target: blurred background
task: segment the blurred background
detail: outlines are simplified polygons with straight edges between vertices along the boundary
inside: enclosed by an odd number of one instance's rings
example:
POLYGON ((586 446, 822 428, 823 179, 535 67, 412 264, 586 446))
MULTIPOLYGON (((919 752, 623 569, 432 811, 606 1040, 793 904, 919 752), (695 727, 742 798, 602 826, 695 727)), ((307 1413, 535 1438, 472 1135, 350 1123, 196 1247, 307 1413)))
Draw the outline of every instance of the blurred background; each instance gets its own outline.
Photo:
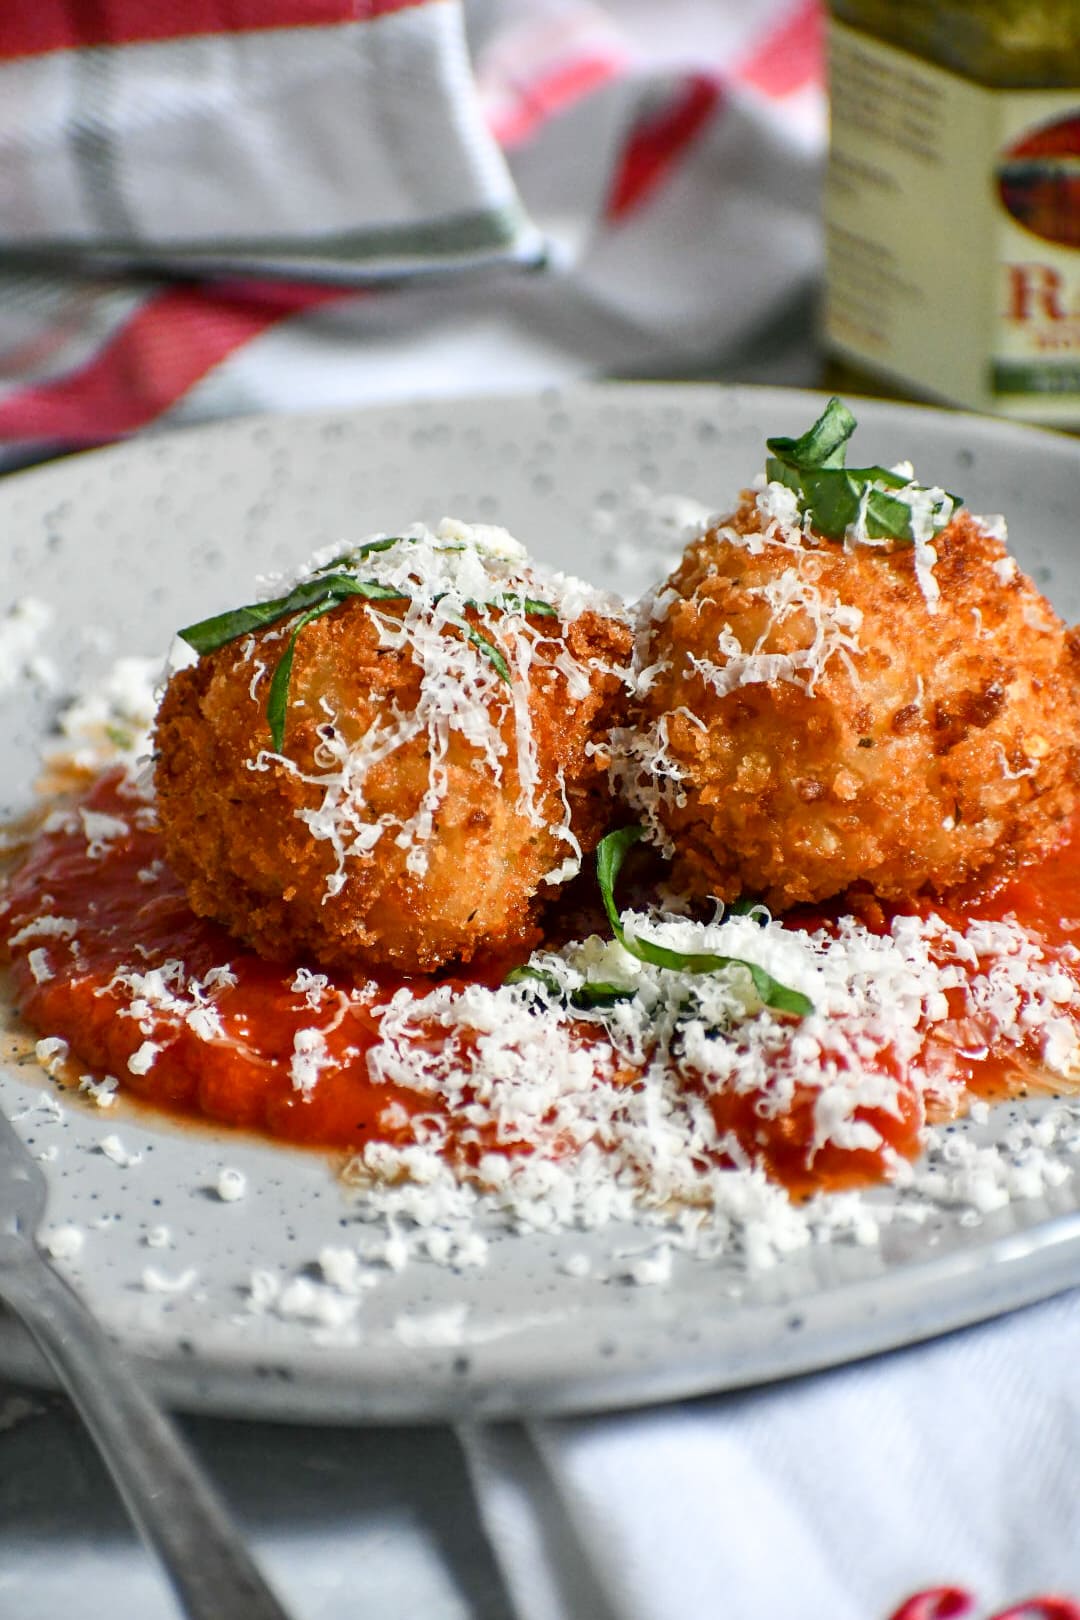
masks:
POLYGON ((821 183, 826 147, 823 16, 816 0, 347 0, 41 0, 0 20, 0 467, 145 431, 253 411, 335 407, 404 398, 524 389, 589 376, 674 376, 814 383, 820 366, 815 322, 822 267, 821 183))

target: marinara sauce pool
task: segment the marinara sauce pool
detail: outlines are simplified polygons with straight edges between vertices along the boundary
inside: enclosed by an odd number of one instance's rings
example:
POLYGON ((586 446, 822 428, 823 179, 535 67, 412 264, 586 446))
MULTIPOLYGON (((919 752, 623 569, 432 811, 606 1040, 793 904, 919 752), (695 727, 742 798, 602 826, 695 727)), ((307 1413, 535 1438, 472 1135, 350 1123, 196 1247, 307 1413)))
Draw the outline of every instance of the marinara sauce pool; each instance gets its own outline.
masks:
MULTIPOLYGON (((435 1123, 444 1140, 454 1141, 454 1121, 432 1093, 381 1079, 368 1061, 380 1044, 380 1017, 396 991, 418 983, 390 973, 358 980, 301 963, 272 963, 259 958, 211 922, 196 917, 165 859, 152 807, 119 767, 105 772, 76 804, 48 815, 0 899, 0 936, 6 944, 18 1010, 34 1031, 66 1041, 73 1061, 98 1076, 117 1075, 122 1087, 155 1106, 262 1133, 286 1142, 352 1152, 375 1140, 407 1144, 435 1123)), ((881 1180, 893 1155, 916 1156, 926 1121, 925 1100, 896 1067, 896 1106, 858 1111, 880 1139, 879 1147, 812 1147, 814 1097, 799 1091, 785 1115, 770 1118, 753 1092, 713 1095, 709 1100, 719 1135, 795 1194, 881 1180)), ((1032 934, 1077 977, 1072 941, 1080 935, 1080 841, 1074 821, 1047 858, 995 886, 934 909, 951 924, 1010 918, 1032 934)), ((981 1044, 968 1019, 953 1031, 935 1030, 933 1059, 976 1096, 1014 1095, 1037 1069, 1034 1045, 1027 1061, 1022 1047, 1005 1056, 981 1044)), ((616 1062, 595 1023, 581 1023, 580 1043, 596 1050, 598 1066, 630 1088, 640 1081, 632 1066, 616 1062)), ((896 912, 864 899, 863 923, 885 931, 896 912)), ((530 1151, 534 1144, 509 1134, 496 1144, 502 1152, 530 1151)), ((437 1043, 447 1037, 436 1023, 419 1038, 437 1043)), ((830 913, 818 912, 801 926, 827 926, 830 913)), ((482 1150, 473 1131, 465 1158, 482 1150)), ((465 976, 445 982, 465 990, 471 981, 465 976)), ((893 1062, 887 1049, 877 1060, 887 1068, 893 1062)))

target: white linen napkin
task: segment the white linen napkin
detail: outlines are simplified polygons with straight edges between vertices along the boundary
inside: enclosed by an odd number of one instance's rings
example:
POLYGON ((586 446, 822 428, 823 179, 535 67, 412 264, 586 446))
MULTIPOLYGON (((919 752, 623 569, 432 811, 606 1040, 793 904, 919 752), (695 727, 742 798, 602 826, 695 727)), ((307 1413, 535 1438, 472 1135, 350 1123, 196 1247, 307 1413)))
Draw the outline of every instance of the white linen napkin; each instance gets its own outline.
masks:
POLYGON ((747 1620, 887 1620, 910 1594, 946 1585, 971 1593, 969 1614, 989 1617, 1042 1593, 1080 1595, 1080 1291, 940 1340, 770 1387, 617 1415, 469 1429, 462 1434, 484 1520, 522 1620, 685 1620, 702 1615, 747 1620))

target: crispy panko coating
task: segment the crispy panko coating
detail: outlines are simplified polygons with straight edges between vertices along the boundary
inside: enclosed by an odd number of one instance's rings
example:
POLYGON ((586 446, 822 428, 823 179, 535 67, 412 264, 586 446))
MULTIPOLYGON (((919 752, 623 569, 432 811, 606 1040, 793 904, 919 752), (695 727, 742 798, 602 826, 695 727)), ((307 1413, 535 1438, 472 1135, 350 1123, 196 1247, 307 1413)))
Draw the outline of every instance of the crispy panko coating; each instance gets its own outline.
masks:
POLYGON ((961 510, 926 550, 890 541, 844 545, 775 519, 765 492, 689 545, 675 573, 644 606, 637 656, 639 697, 631 728, 620 733, 615 771, 626 794, 675 861, 674 881, 694 896, 730 900, 753 894, 775 910, 828 898, 859 882, 889 899, 944 892, 994 870, 1009 870, 1045 851, 1076 801, 1080 774, 1080 632, 1067 630, 988 527, 961 510))
POLYGON ((167 853, 197 913, 214 918, 260 953, 274 959, 305 957, 327 965, 426 972, 488 952, 526 950, 538 939, 537 910, 606 831, 611 812, 605 757, 590 744, 623 710, 631 631, 620 619, 589 609, 569 618, 464 610, 458 625, 426 622, 418 646, 416 603, 351 599, 303 628, 296 640, 283 751, 274 751, 267 719, 267 688, 295 619, 228 643, 172 676, 156 722, 156 792, 167 853), (493 646, 511 675, 498 674, 489 651, 493 646), (482 623, 483 646, 468 637, 482 623))

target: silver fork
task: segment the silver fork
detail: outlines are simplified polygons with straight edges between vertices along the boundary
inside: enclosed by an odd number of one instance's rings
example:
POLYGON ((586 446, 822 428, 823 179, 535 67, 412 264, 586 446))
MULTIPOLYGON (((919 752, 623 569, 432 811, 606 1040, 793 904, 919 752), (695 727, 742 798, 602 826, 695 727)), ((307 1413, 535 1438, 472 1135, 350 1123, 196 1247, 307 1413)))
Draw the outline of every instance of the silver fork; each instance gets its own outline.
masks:
POLYGON ((289 1620, 247 1551, 225 1507, 167 1417, 144 1392, 131 1367, 109 1341, 88 1308, 38 1249, 35 1237, 47 1207, 46 1178, 0 1108, 0 1296, 16 1311, 45 1355, 85 1423, 144 1541, 158 1555, 189 1620, 289 1620))

